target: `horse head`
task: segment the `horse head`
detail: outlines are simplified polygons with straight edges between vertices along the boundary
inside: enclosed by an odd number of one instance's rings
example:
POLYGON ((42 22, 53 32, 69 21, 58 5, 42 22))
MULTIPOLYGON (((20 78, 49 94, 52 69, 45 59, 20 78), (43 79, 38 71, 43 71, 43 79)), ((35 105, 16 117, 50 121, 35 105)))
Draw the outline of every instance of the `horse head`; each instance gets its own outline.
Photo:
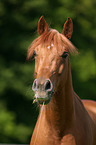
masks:
POLYGON ((32 88, 35 93, 35 100, 41 104, 48 104, 50 101, 52 97, 53 93, 55 93, 55 90, 59 90, 57 89, 60 88, 60 84, 66 82, 68 72, 69 52, 77 52, 76 48, 73 45, 69 40, 70 39, 72 34, 73 28, 72 20, 69 18, 68 18, 63 27, 63 29, 62 33, 60 33, 56 30, 54 29, 50 29, 47 24, 43 16, 39 19, 38 26, 38 31, 39 37, 33 41, 28 51, 28 53, 27 57, 29 58, 33 56, 34 56, 35 60, 35 71, 36 79, 34 80, 32 88))

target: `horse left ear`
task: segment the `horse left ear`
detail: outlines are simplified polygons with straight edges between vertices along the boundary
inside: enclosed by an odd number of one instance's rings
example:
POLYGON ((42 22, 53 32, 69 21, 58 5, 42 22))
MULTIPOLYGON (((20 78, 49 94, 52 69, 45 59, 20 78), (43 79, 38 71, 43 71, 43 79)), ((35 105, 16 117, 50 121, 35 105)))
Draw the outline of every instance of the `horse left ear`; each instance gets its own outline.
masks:
POLYGON ((39 35, 43 34, 43 33, 48 31, 48 29, 47 24, 44 18, 44 16, 41 16, 38 22, 38 33, 39 35))
POLYGON ((62 34, 64 35, 69 39, 70 39, 73 31, 73 24, 71 18, 68 17, 67 21, 64 23, 62 34))

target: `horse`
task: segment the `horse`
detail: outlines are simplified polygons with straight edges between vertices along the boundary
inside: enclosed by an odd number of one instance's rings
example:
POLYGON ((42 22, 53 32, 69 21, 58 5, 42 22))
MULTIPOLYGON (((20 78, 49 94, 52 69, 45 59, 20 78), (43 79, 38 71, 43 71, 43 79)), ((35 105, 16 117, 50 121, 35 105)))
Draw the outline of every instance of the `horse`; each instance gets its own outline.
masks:
POLYGON ((78 52, 77 48, 73 45, 69 39, 70 39, 73 31, 73 24, 71 18, 68 17, 63 27, 62 33, 60 33, 56 30, 50 28, 45 20, 44 16, 41 16, 38 22, 38 32, 39 36, 32 43, 29 47, 28 49, 27 58, 29 59, 33 57, 34 57, 35 61, 35 79, 32 86, 35 95, 34 98, 34 102, 37 102, 40 106, 40 112, 38 118, 30 143, 30 145, 96 145, 96 103, 95 101, 87 100, 81 100, 78 96, 73 89, 72 82, 71 70, 70 59, 69 53, 74 54, 78 54, 78 52))

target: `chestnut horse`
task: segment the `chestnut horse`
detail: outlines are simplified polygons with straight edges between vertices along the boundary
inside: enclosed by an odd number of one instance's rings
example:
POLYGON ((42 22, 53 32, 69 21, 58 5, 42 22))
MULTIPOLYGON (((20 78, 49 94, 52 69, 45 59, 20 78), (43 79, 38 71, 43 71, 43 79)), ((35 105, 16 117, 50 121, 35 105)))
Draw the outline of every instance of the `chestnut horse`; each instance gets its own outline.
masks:
POLYGON ((28 51, 27 57, 30 58, 34 55, 35 61, 35 73, 36 79, 34 80, 32 88, 35 93, 35 95, 34 100, 40 104, 40 112, 33 134, 31 140, 30 145, 96 145, 96 103, 95 101, 85 100, 82 101, 73 90, 71 72, 69 52, 72 53, 78 53, 77 49, 74 46, 69 40, 71 37, 73 29, 72 21, 69 17, 64 25, 62 33, 60 34, 57 30, 49 28, 43 16, 39 19, 38 26, 38 31, 39 37, 33 41, 33 42, 29 48, 28 51))

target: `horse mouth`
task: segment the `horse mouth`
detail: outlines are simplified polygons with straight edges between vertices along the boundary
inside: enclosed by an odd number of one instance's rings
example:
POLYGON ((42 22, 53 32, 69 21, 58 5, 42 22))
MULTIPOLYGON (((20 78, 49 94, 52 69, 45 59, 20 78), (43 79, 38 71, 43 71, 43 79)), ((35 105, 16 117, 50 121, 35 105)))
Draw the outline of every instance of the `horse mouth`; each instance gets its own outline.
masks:
POLYGON ((51 100, 53 93, 53 92, 52 90, 49 94, 49 92, 41 91, 36 91, 35 94, 34 101, 32 102, 36 102, 42 105, 45 104, 43 105, 47 105, 51 100))

